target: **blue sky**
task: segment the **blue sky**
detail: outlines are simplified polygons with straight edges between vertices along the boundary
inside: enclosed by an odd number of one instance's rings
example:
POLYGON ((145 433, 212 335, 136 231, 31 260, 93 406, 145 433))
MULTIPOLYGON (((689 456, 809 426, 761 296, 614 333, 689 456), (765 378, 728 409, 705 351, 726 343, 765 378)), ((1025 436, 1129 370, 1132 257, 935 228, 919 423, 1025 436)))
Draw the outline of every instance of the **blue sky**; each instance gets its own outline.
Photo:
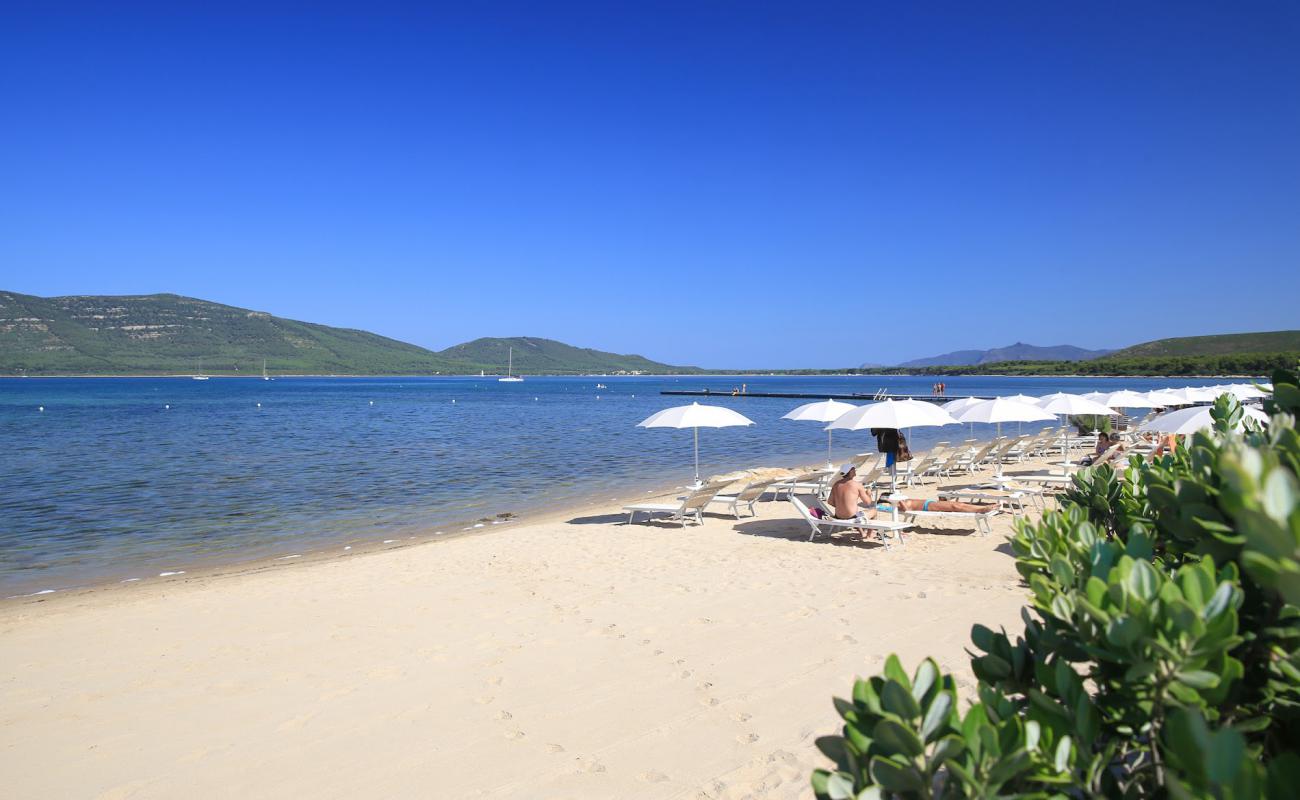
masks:
POLYGON ((203 12, 162 5, 7 2, 0 20, 0 288, 39 295, 174 292, 328 324, 362 328, 437 349, 483 335, 535 335, 667 361, 721 367, 834 367, 1017 342, 1113 347, 1165 336, 1299 327, 1300 223, 1300 3, 1052 3, 448 3, 414 11, 400 5, 221 3, 203 12))

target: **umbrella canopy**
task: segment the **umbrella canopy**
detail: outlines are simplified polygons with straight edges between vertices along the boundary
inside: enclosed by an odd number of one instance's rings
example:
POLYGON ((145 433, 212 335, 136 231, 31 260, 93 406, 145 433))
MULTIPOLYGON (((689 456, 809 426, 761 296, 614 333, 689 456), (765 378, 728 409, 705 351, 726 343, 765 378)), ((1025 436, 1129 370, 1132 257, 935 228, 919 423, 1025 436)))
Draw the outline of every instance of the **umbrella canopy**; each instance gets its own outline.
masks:
POLYGON ((1172 389, 1165 391, 1178 399, 1177 405, 1188 405, 1213 402, 1219 396, 1220 392, 1214 389, 1186 387, 1181 389, 1172 389))
MULTIPOLYGON (((1041 398, 1037 404, 1042 410, 1058 415, 1082 415, 1109 416, 1118 413, 1109 407, 1098 402, 1087 399, 1081 396, 1067 393, 1055 393, 1041 398)), ((1069 426, 1067 425, 1064 432, 1063 467, 1068 471, 1070 464, 1070 455, 1069 426)))
POLYGON ((1036 405, 1040 398, 1021 394, 1006 396, 1001 399, 1004 399, 1034 405, 1036 405))
MULTIPOLYGON (((786 419, 798 421, 810 421, 826 423, 832 422, 849 411, 859 407, 855 405, 828 399, 827 401, 816 402, 802 405, 783 415, 782 419, 786 419)), ((833 438, 833 431, 828 429, 828 458, 827 463, 828 467, 833 467, 832 454, 833 438)))
MULTIPOLYGON (((1049 421, 1054 419, 1053 415, 1033 405, 1002 398, 994 398, 971 406, 955 415, 959 422, 972 422, 993 423, 997 424, 997 437, 1001 437, 1000 427, 1002 422, 1020 422, 1049 421)), ((1002 461, 998 459, 996 474, 1000 479, 1002 472, 1002 461)))
POLYGON ((1247 384, 1233 384, 1225 387, 1225 390, 1232 394, 1240 400, 1245 400, 1263 398, 1270 395, 1266 392, 1254 386, 1247 384))
POLYGON ((881 402, 865 405, 851 410, 828 425, 826 430, 860 430, 874 428, 889 428, 896 429, 953 424, 958 422, 948 412, 928 402, 909 400, 886 400, 881 402))
POLYGON ((1037 403, 1039 408, 1056 415, 1093 415, 1108 416, 1117 414, 1113 409, 1099 402, 1087 399, 1079 395, 1064 393, 1056 393, 1041 397, 1037 403))
POLYGON ((1108 392, 1097 391, 1082 394, 1080 396, 1092 401, 1104 403, 1109 394, 1108 392))
MULTIPOLYGON (((1197 406, 1164 413, 1138 427, 1140 431, 1150 431, 1180 435, 1189 434, 1214 426, 1210 406, 1197 406)), ((1270 420, 1263 412, 1252 407, 1243 407, 1244 418, 1250 418, 1262 423, 1266 423, 1270 420)))
POLYGON ((954 415, 958 422, 975 422, 990 423, 1040 421, 1054 421, 1054 415, 1036 406, 1004 398, 995 398, 979 402, 961 411, 954 415))
POLYGON ((638 423, 637 427, 654 428, 692 428, 694 432, 695 478, 699 483, 698 428, 703 427, 719 428, 723 427, 753 425, 753 421, 731 409, 719 406, 693 404, 663 410, 638 423))
POLYGON ((1181 398, 1171 390, 1153 390, 1145 393, 1145 397, 1157 407, 1166 407, 1183 404, 1181 398))
POLYGON ((965 397, 942 404, 940 407, 951 414, 955 414, 959 411, 984 401, 974 397, 965 397))
POLYGON ((1122 390, 1106 393, 1098 402, 1112 408, 1151 408, 1160 407, 1160 404, 1149 399, 1146 394, 1128 390, 1122 390))
MULTIPOLYGON (((958 423, 947 411, 927 402, 911 400, 888 400, 854 408, 830 424, 826 429, 860 430, 874 428, 898 429, 916 427, 939 426, 958 423)), ((891 464, 891 486, 896 489, 896 464, 891 464)))

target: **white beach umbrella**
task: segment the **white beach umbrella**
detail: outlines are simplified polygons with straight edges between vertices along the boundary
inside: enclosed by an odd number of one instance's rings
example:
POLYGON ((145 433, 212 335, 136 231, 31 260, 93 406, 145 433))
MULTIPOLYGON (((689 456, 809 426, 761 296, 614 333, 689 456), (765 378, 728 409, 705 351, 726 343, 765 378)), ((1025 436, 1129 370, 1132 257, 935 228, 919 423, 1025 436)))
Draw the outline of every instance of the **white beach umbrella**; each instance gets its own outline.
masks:
POLYGON ((1079 395, 1084 398, 1096 402, 1105 403, 1106 398, 1108 397, 1109 393, 1100 391, 1096 391, 1079 395))
MULTIPOLYGON (((833 422, 847 412, 858 407, 856 405, 828 399, 828 400, 802 405, 783 415, 782 419, 798 421, 811 421, 825 423, 833 422)), ((832 443, 833 431, 827 428, 828 442, 828 468, 833 468, 832 453, 832 443)))
MULTIPOLYGON (((909 400, 886 400, 853 409, 828 425, 826 430, 859 430, 875 428, 896 429, 937 426, 960 423, 946 411, 928 402, 909 400)), ((891 468, 892 487, 896 489, 896 463, 891 468)))
POLYGON ((1154 390, 1144 393, 1145 397, 1151 402, 1155 404, 1153 407, 1167 407, 1182 404, 1180 396, 1176 394, 1171 390, 1154 390))
POLYGON ((1021 394, 1015 394, 1017 395, 1003 396, 1002 399, 1011 400, 1017 402, 1025 403, 1033 405, 1036 405, 1040 398, 1021 394))
POLYGON ((679 406, 663 410, 638 423, 637 427, 654 428, 692 428, 694 432, 695 482, 700 483, 699 470, 698 429, 702 427, 715 428, 752 425, 756 423, 731 409, 719 406, 703 405, 693 403, 686 406, 679 406))
MULTIPOLYGON (((951 414, 955 416, 961 411, 974 405, 984 401, 979 398, 973 397, 965 397, 942 404, 940 407, 951 414)), ((970 426, 971 437, 973 435, 973 422, 970 426)))
POLYGON ((1197 387, 1185 387, 1180 389, 1170 389, 1165 391, 1178 399, 1177 405, 1189 405, 1213 402, 1221 393, 1212 389, 1197 387))
POLYGON ((1268 397, 1269 393, 1249 384, 1233 384, 1226 387, 1226 391, 1232 394, 1239 400, 1247 400, 1268 397))
MULTIPOLYGON (((1055 393, 1041 398, 1037 404, 1042 410, 1061 416, 1080 415, 1109 416, 1118 414, 1112 408, 1095 401, 1089 400, 1081 396, 1067 393, 1055 393)), ((1068 469, 1070 465, 1069 448, 1069 427, 1067 419, 1064 435, 1064 459, 1062 466, 1068 469)))
MULTIPOLYGON (((955 415, 958 422, 968 422, 995 423, 997 427, 997 435, 1000 439, 1000 426, 1002 422, 1028 422, 1053 420, 1055 416, 1034 405, 1001 398, 994 398, 971 406, 955 415)), ((1002 472, 1002 464, 999 458, 996 469, 997 475, 1000 479, 1002 472)))
MULTIPOLYGON (((1140 431, 1165 433, 1179 435, 1189 434, 1214 426, 1210 406, 1197 406, 1164 413, 1138 427, 1140 431)), ((1268 423, 1269 417, 1258 409, 1251 407, 1243 407, 1244 417, 1248 417, 1262 423, 1268 423)))
POLYGON ((1149 399, 1145 393, 1141 393, 1130 390, 1120 390, 1115 392, 1105 393, 1099 402, 1111 408, 1155 408, 1161 405, 1149 399))
POLYGON ((947 411, 927 402, 912 400, 886 400, 856 408, 846 413, 828 425, 826 430, 860 430, 874 428, 889 428, 896 429, 953 424, 958 422, 947 411))

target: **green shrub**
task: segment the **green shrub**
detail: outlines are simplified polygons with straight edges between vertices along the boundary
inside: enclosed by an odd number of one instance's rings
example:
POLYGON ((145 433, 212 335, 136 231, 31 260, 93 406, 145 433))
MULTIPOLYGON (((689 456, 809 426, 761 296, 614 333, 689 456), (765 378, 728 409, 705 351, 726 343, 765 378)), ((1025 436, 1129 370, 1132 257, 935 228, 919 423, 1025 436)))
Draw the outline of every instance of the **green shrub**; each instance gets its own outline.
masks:
POLYGON ((851 699, 834 701, 844 724, 841 735, 819 738, 817 745, 835 766, 814 772, 811 783, 818 798, 1057 797, 1291 798, 1300 788, 1300 440, 1294 423, 1300 399, 1295 373, 1277 372, 1266 431, 1242 420, 1241 406, 1226 396, 1214 405, 1215 429, 1195 434, 1186 448, 1154 460, 1132 457, 1121 475, 1107 465, 1078 474, 1059 511, 1046 512, 1038 522, 1020 521, 1010 544, 1030 595, 1018 636, 976 625, 972 631, 971 668, 978 680, 974 701, 962 712, 953 680, 926 659, 909 678, 896 657, 889 658, 883 675, 855 682, 851 699))

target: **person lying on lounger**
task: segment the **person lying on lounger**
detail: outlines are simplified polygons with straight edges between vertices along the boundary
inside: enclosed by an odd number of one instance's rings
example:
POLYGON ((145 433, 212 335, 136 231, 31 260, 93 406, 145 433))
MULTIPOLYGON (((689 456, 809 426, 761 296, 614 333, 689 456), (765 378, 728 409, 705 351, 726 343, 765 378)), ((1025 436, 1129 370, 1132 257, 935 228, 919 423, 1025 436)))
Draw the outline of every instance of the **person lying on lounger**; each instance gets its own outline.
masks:
POLYGON ((829 503, 834 509, 836 519, 853 519, 862 513, 861 504, 872 505, 872 499, 870 494, 860 482, 856 480, 856 470, 852 464, 846 463, 840 467, 840 476, 832 487, 829 496, 829 503))
POLYGON ((978 513, 983 513, 996 509, 997 504, 968 503, 950 500, 901 499, 894 503, 887 499, 888 495, 883 494, 876 500, 875 509, 880 512, 892 513, 896 504, 898 511, 904 512, 916 511, 978 513))

